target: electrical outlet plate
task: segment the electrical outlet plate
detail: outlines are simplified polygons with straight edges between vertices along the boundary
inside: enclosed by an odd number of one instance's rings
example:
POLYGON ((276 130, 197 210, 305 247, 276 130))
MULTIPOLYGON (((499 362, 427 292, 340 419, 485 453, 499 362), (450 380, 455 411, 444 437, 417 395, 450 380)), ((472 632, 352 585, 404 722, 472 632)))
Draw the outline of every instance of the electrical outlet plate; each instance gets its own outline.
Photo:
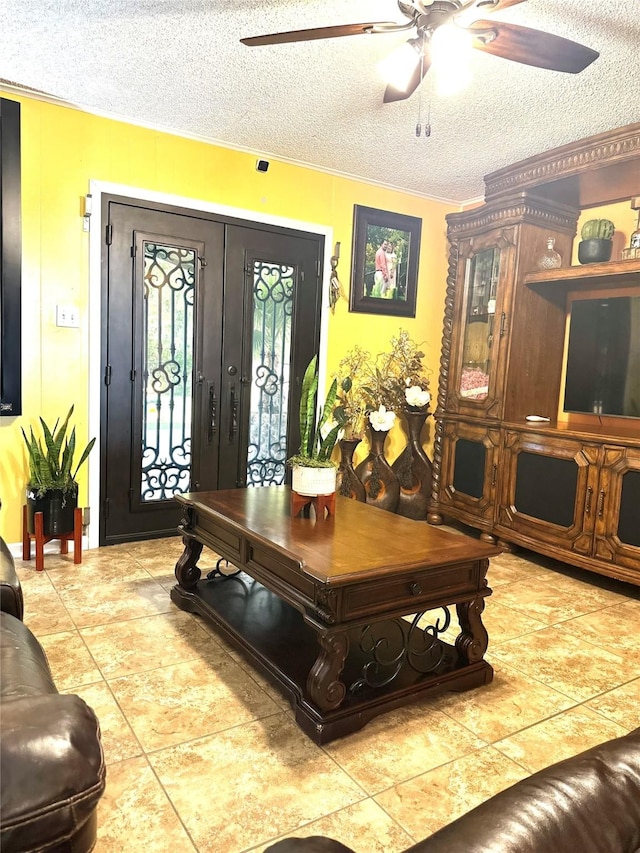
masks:
POLYGON ((56 325, 60 327, 79 328, 79 311, 77 307, 72 305, 56 305, 56 325))

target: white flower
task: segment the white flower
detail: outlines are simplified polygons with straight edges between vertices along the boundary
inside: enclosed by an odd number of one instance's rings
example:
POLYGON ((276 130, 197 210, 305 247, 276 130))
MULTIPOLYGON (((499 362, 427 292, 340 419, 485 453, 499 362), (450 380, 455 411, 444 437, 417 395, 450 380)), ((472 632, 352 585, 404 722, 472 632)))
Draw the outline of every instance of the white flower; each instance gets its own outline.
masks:
POLYGON ((394 425, 396 414, 392 411, 387 411, 385 406, 381 405, 379 409, 370 413, 368 418, 373 429, 377 431, 386 431, 391 429, 394 425))
POLYGON ((419 408, 426 406, 430 402, 431 396, 429 392, 425 390, 422 390, 420 386, 415 385, 405 389, 405 397, 408 405, 419 408))

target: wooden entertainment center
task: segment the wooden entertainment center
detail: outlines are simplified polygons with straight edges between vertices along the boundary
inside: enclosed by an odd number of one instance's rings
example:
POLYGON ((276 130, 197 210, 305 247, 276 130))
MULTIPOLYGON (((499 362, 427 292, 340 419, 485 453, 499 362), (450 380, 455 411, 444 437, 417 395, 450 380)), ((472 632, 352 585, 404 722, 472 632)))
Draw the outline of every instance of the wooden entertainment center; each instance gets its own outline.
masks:
POLYGON ((640 196, 640 123, 557 148, 486 176, 485 204, 447 217, 450 248, 436 421, 432 490, 428 520, 437 525, 449 516, 480 530, 482 539, 509 547, 515 544, 595 572, 640 585, 640 418, 563 414, 563 396, 567 319, 570 301, 578 293, 640 295, 640 259, 569 267, 579 215, 583 210, 640 196), (537 264, 551 237, 563 259, 563 268, 538 271, 537 264))

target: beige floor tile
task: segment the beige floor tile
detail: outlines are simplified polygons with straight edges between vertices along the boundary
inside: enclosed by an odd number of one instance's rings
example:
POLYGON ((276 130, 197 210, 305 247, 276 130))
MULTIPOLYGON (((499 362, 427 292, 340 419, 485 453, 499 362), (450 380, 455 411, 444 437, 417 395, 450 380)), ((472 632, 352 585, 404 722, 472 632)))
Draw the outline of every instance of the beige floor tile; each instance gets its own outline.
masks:
POLYGON ((197 659, 213 651, 215 640, 184 612, 174 609, 174 612, 90 628, 81 629, 81 634, 105 678, 113 678, 169 665, 183 661, 197 659))
POLYGON ((174 609, 166 590, 153 579, 147 577, 139 580, 121 581, 112 581, 108 583, 96 583, 80 587, 73 586, 60 589, 59 595, 77 627, 82 628, 169 612, 174 609))
MULTIPOLYGON (((412 840, 408 834, 394 822, 380 806, 371 799, 367 799, 306 825, 295 832, 295 837, 304 838, 315 835, 319 835, 334 839, 360 853, 400 853, 412 844, 412 840)), ((263 853, 265 846, 261 845, 248 853, 263 853)), ((271 845, 282 838, 278 838, 269 842, 271 845)))
POLYGON ((519 639, 511 640, 493 649, 493 656, 508 663, 525 674, 580 702, 591 698, 629 680, 640 673, 640 657, 633 662, 604 650, 553 627, 529 634, 524 642, 519 639))
POLYGON ((325 745, 326 752, 360 785, 371 795, 484 746, 484 742, 455 721, 435 709, 428 703, 420 702, 377 717, 358 732, 325 745))
POLYGON ((525 614, 499 603, 499 592, 485 600, 485 609, 482 615, 482 619, 489 636, 489 649, 506 641, 541 629, 547 626, 544 623, 525 614))
POLYGON ((525 581, 540 573, 544 573, 546 570, 517 555, 504 553, 492 558, 491 557, 487 578, 489 586, 493 589, 512 583, 525 581))
POLYGON ((73 686, 67 691, 79 694, 95 712, 100 722, 102 744, 105 757, 106 764, 110 765, 123 760, 141 755, 143 751, 123 713, 113 696, 106 682, 102 681, 92 685, 78 687, 76 690, 73 686))
POLYGON ((491 743, 574 705, 575 701, 567 696, 527 676, 500 660, 494 664, 494 680, 487 686, 459 693, 448 693, 434 700, 434 706, 485 741, 491 743))
POLYGON ((622 603, 570 620, 557 626, 559 631, 565 632, 589 642, 614 654, 624 655, 628 654, 633 655, 638 648, 638 627, 640 623, 640 601, 631 601, 627 600, 622 603))
POLYGON ((586 702, 584 706, 594 710, 630 730, 640 727, 640 679, 636 679, 619 687, 604 693, 586 702))
POLYGON ((88 685, 102 680, 102 675, 96 663, 83 640, 77 631, 70 631, 53 634, 45 635, 38 638, 46 653, 56 686, 60 692, 69 692, 70 687, 76 688, 81 685, 88 685))
POLYGON ((156 777, 144 757, 127 759, 107 767, 107 788, 98 806, 98 841, 93 853, 136 853, 141 850, 147 853, 166 853, 172 851, 183 853, 192 853, 196 850, 156 777))
POLYGON ((160 749, 207 735, 279 712, 279 708, 237 664, 219 649, 214 647, 213 654, 190 661, 108 681, 109 685, 146 752, 160 749))
POLYGON ((236 853, 263 844, 275 837, 295 834, 298 828, 365 798, 364 792, 318 747, 314 745, 286 715, 278 714, 257 722, 245 724, 213 736, 151 754, 149 759, 200 853, 236 853))
POLYGON ((625 734, 628 730, 590 710, 583 706, 575 707, 493 744, 497 749, 525 768, 528 773, 533 773, 598 744, 625 734))
POLYGON ((421 840, 497 793, 527 776, 528 772, 492 747, 486 747, 429 771, 411 780, 395 786, 375 797, 376 802, 417 841, 421 840))
POLYGON ((148 574, 137 561, 122 551, 113 553, 111 548, 91 550, 83 553, 82 563, 76 566, 72 562, 54 566, 46 565, 48 575, 58 591, 89 586, 93 584, 103 584, 120 581, 143 580, 148 578, 148 574))
POLYGON ((494 594, 496 601, 548 625, 559 623, 608 606, 618 601, 616 594, 594 587, 590 587, 569 579, 576 589, 571 590, 562 577, 562 584, 551 578, 538 575, 521 583, 511 584, 500 589, 498 594, 494 594))
POLYGON ((588 596, 589 600, 596 603, 602 607, 610 606, 628 601, 629 595, 634 592, 638 595, 638 589, 622 582, 618 582, 592 574, 587 571, 582 571, 576 568, 559 564, 561 569, 546 574, 542 578, 557 589, 575 595, 588 596))
POLYGON ((35 635, 40 638, 47 634, 57 633, 74 630, 76 626, 64 604, 46 574, 41 582, 32 582, 23 588, 24 602, 24 621, 35 635))

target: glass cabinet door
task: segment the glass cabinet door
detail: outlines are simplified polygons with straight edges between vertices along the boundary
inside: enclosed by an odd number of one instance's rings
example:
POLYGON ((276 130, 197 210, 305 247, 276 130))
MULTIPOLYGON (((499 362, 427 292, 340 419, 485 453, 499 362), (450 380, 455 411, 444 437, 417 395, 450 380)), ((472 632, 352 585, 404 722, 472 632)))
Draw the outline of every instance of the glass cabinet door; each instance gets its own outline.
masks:
POLYGON ((476 253, 468 260, 466 268, 464 330, 462 348, 462 360, 458 391, 462 399, 481 402, 488 398, 492 363, 496 357, 494 351, 498 342, 493 340, 498 331, 494 329, 496 313, 496 297, 500 268, 500 248, 492 247, 476 253))

